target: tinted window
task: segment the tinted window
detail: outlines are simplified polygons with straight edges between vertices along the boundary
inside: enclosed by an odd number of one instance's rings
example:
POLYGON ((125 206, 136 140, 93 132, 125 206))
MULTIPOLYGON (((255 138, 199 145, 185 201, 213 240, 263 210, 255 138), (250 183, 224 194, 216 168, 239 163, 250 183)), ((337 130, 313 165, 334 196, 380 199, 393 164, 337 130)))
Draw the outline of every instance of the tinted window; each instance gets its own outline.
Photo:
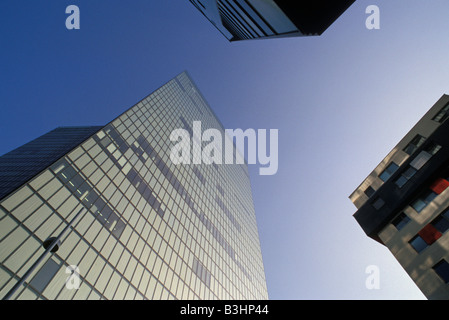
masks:
POLYGON ((427 139, 420 135, 416 135, 412 140, 403 150, 405 152, 410 155, 414 153, 424 142, 427 139))
POLYGON ((421 212, 437 195, 436 193, 430 190, 422 194, 419 198, 414 201, 411 205, 417 212, 421 212))
POLYGON ((408 181, 408 180, 418 171, 412 167, 408 167, 395 182, 395 184, 399 187, 401 187, 405 185, 408 181))
POLYGON ((449 263, 445 260, 443 259, 434 266, 433 267, 433 268, 438 275, 442 278, 445 283, 449 283, 449 263))
POLYGON ((369 197, 371 197, 375 192, 375 190, 370 186, 363 192, 369 197))
POLYGON ((431 224, 439 231, 442 233, 446 232, 449 228, 449 210, 447 210, 439 216, 434 220, 433 220, 431 224))
POLYGON ((375 209, 378 210, 383 207, 385 203, 383 199, 379 197, 375 199, 372 204, 375 209))
POLYGON ((446 105, 446 106, 442 108, 442 109, 433 119, 433 120, 441 123, 445 121, 449 116, 449 104, 446 105))
POLYGON ((410 219, 405 213, 401 213, 398 217, 393 220, 392 223, 396 228, 397 230, 401 230, 410 220, 410 219))
POLYGON ((384 182, 388 180, 394 173, 398 169, 398 165, 393 162, 379 175, 379 176, 381 180, 385 181, 384 182))
POLYGON ((42 292, 59 269, 60 265, 53 260, 54 259, 49 259, 43 266, 36 275, 30 283, 34 288, 40 292, 42 292))
POLYGON ((428 246, 426 242, 418 235, 416 236, 410 240, 410 244, 418 253, 425 249, 428 246))

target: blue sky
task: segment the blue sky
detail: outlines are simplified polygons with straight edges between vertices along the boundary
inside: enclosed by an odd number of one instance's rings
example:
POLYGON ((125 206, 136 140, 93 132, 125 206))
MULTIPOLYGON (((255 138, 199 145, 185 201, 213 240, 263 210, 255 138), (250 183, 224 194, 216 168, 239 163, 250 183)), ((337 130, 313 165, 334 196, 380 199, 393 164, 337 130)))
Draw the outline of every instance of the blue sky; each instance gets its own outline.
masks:
POLYGON ((386 248, 366 236, 352 216, 356 209, 347 197, 437 100, 448 91, 449 79, 449 39, 445 33, 449 28, 447 0, 372 0, 359 0, 320 37, 281 39, 229 43, 187 0, 156 1, 142 0, 124 1, 50 0, 28 1, 0 1, 0 155, 5 153, 59 126, 105 124, 179 73, 187 70, 226 128, 279 129, 279 170, 275 176, 258 176, 258 166, 250 166, 253 193, 270 299, 422 299, 423 296, 386 248), (65 29, 65 8, 72 4, 79 6, 81 13, 81 30, 65 29), (380 8, 380 30, 369 30, 365 27, 366 7, 374 4, 380 8), (365 267, 377 265, 380 272, 380 290, 367 290, 365 267))

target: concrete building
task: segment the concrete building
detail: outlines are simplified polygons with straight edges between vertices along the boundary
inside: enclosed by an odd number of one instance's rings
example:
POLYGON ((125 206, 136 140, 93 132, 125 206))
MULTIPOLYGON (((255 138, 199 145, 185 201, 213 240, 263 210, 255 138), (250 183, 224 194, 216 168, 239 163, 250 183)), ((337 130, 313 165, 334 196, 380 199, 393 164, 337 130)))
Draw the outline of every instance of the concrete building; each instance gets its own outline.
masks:
POLYGON ((358 209, 354 216, 367 235, 387 247, 392 253, 419 288, 428 299, 449 299, 449 231, 449 152, 449 95, 443 95, 435 104, 383 160, 350 196, 351 200, 358 209))

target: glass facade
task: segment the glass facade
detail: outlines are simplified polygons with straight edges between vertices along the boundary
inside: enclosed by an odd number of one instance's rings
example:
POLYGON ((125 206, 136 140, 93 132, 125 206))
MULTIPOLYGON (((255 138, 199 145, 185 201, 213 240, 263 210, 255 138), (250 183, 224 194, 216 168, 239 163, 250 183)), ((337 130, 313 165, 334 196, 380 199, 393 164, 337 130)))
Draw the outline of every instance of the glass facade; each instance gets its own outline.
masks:
POLYGON ((283 37, 292 37, 320 35, 346 10, 356 1, 354 0, 337 0, 329 1, 325 0, 303 1, 269 0, 189 0, 229 41, 236 41, 252 39, 283 37))
POLYGON ((174 165, 170 159, 170 150, 174 143, 170 139, 170 133, 177 128, 191 129, 192 121, 201 121, 203 129, 216 128, 224 134, 224 129, 185 71, 141 101, 107 125, 99 128, 83 142, 59 158, 54 158, 50 165, 0 201, 0 293, 2 297, 13 287, 44 250, 42 244, 47 238, 57 236, 67 225, 82 207, 86 209, 62 240, 58 251, 50 255, 31 275, 11 299, 268 299, 265 277, 247 166, 238 164, 225 164, 174 165))
POLYGON ((236 0, 231 1, 227 0, 190 0, 192 4, 196 6, 222 33, 229 40, 243 40, 277 36, 286 33, 294 33, 298 35, 302 35, 297 28, 274 2, 270 0, 266 1, 236 0))
POLYGON ((26 144, 0 157, 0 200, 29 180, 46 168, 57 159, 61 157, 72 149, 77 146, 101 128, 102 127, 63 127, 57 128, 26 144))

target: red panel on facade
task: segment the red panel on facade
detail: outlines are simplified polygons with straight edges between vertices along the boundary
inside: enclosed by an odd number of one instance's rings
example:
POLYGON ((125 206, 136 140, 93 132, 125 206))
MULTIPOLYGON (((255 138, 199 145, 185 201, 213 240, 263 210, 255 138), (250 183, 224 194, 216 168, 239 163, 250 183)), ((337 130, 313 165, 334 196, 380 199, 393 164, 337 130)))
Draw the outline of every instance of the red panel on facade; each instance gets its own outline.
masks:
POLYGON ((446 179, 439 178, 430 186, 431 190, 438 194, 440 194, 449 187, 449 181, 445 180, 446 179))
POLYGON ((442 234, 432 225, 430 224, 428 224, 418 233, 421 238, 429 245, 430 245, 435 242, 438 238, 440 238, 442 234))

